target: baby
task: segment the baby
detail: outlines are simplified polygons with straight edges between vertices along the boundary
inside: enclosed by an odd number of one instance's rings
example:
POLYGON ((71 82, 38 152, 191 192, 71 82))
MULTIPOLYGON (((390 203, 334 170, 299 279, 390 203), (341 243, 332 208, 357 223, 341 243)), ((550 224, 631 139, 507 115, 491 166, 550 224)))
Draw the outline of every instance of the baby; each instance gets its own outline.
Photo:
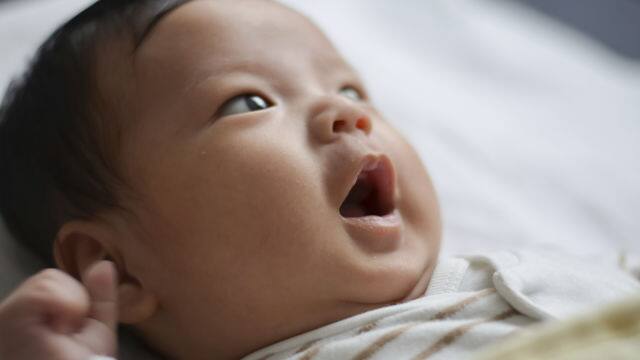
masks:
POLYGON ((625 274, 606 269, 585 276, 578 264, 562 260, 566 268, 551 267, 555 260, 526 253, 504 253, 437 261, 441 235, 439 208, 431 181, 417 154, 372 105, 360 79, 316 26, 295 11, 269 0, 101 0, 57 30, 41 49, 26 76, 10 88, 0 115, 0 207, 13 235, 63 270, 46 270, 27 280, 0 305, 0 359, 86 359, 94 355, 116 356, 116 324, 130 325, 147 344, 165 357, 179 359, 282 359, 457 358, 535 321, 563 316, 640 289, 639 284, 625 274))

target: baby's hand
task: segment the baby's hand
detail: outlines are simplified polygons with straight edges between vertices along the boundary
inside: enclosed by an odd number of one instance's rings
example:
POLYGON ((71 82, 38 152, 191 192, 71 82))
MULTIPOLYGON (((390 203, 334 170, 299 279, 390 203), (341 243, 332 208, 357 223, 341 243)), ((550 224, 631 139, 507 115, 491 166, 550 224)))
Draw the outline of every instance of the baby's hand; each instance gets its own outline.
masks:
POLYGON ((22 285, 0 304, 0 359, 7 360, 21 359, 86 360, 95 355, 114 356, 117 348, 116 329, 117 323, 116 272, 112 262, 102 261, 89 268, 83 277, 83 285, 62 271, 52 269, 44 270, 25 281, 22 285))

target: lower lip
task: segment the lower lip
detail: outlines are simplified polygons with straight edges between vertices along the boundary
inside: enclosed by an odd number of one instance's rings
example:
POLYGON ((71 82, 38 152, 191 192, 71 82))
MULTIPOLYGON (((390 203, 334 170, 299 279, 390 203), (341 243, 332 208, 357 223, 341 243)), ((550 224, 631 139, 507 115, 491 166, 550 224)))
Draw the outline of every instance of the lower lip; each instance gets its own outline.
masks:
POLYGON ((402 237, 402 219, 397 209, 385 216, 378 216, 372 215, 360 217, 342 218, 350 235, 365 251, 379 253, 393 251, 400 245, 402 237))

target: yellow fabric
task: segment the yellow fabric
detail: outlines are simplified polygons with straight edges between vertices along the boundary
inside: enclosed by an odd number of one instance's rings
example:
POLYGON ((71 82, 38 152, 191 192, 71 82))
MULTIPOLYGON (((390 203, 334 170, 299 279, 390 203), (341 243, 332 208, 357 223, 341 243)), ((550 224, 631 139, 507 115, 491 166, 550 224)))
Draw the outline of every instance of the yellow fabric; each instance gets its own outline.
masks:
POLYGON ((621 302, 612 304, 596 312, 580 316, 570 320, 543 324, 523 331, 489 348, 473 360, 529 360, 533 359, 556 360, 640 360, 640 293, 639 295, 621 302))

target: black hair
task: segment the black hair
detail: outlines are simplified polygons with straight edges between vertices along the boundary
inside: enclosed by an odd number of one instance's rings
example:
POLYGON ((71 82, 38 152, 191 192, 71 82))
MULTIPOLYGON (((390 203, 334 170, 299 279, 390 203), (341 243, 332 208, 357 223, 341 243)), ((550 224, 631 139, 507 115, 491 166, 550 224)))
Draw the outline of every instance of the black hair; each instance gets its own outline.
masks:
POLYGON ((0 107, 0 209, 9 230, 15 238, 44 259, 48 264, 52 264, 52 243, 61 226, 66 222, 75 219, 91 219, 104 210, 121 208, 121 191, 127 186, 118 170, 117 147, 121 122, 132 119, 114 119, 104 114, 99 98, 108 94, 99 94, 99 78, 96 74, 101 44, 112 39, 128 41, 133 54, 159 20, 176 8, 190 0, 99 0, 56 30, 40 47, 25 73, 10 84, 0 107))

